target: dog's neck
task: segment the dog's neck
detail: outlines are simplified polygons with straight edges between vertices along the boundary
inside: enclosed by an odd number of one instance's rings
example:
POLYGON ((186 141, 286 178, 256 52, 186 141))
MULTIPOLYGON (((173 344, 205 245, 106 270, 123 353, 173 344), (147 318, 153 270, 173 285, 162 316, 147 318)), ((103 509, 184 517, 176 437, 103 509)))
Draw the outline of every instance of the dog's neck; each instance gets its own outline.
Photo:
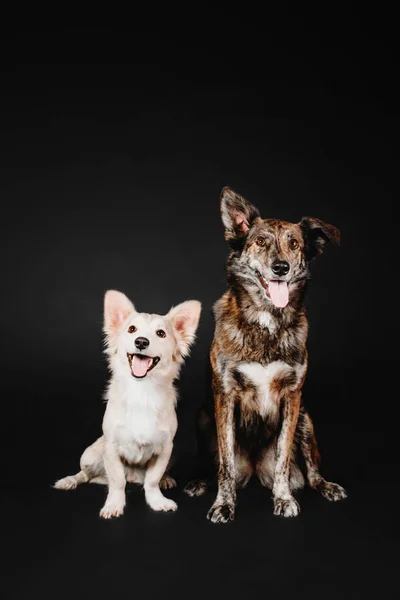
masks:
POLYGON ((177 399, 176 390, 172 382, 168 381, 163 381, 157 378, 151 378, 148 376, 142 379, 136 379, 130 374, 113 374, 110 383, 110 388, 113 388, 116 392, 114 397, 118 403, 123 405, 128 410, 150 411, 155 410, 156 412, 168 407, 175 407, 177 399))
POLYGON ((236 309, 244 321, 250 323, 256 323, 273 333, 282 328, 285 328, 297 322, 299 315, 305 313, 304 300, 305 291, 307 280, 298 281, 289 299, 289 304, 284 308, 277 308, 267 299, 261 298, 258 293, 254 293, 243 285, 236 278, 232 281, 227 280, 230 283, 229 292, 235 305, 236 309))

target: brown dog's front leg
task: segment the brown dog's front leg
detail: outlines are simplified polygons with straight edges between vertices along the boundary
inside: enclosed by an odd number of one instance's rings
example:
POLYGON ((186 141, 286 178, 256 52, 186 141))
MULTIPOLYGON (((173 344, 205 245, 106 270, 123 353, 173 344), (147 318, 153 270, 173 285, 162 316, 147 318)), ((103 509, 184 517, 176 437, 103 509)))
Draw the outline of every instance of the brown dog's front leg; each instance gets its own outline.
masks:
POLYGON ((281 432, 278 439, 274 483, 273 487, 274 509, 274 514, 289 517, 297 516, 300 511, 300 507, 292 495, 290 489, 289 480, 292 455, 293 441, 299 413, 300 401, 300 392, 288 392, 282 400, 283 406, 283 415, 281 432))
POLYGON ((222 392, 215 396, 215 414, 217 430, 219 460, 218 483, 218 493, 215 501, 208 513, 207 518, 214 523, 226 523, 234 518, 236 498, 235 472, 234 465, 234 440, 235 436, 233 419, 234 407, 234 401, 233 396, 225 396, 222 392))

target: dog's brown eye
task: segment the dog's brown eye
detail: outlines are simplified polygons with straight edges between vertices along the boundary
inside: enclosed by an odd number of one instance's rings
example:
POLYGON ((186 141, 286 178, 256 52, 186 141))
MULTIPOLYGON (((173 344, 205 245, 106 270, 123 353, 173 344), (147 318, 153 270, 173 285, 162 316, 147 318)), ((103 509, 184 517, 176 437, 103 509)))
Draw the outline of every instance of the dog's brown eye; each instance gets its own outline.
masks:
POLYGON ((256 243, 260 246, 265 246, 265 238, 261 236, 257 236, 256 239, 256 243))
POLYGON ((137 329, 134 325, 130 325, 132 326, 129 326, 128 331, 129 333, 133 333, 137 331, 137 329))
POLYGON ((295 249, 299 247, 299 243, 298 242, 295 238, 291 238, 289 241, 289 244, 292 249, 295 249))
POLYGON ((158 337, 163 338, 167 337, 166 336, 166 334, 164 330, 160 329, 156 331, 156 333, 158 337))

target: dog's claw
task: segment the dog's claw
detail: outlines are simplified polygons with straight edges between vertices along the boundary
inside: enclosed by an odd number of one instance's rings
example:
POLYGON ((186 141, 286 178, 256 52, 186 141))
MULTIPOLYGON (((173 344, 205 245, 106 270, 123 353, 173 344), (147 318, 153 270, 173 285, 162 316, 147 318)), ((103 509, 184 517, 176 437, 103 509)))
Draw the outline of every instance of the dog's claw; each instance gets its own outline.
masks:
POLYGON ((209 511, 207 515, 207 519, 214 523, 226 523, 230 521, 234 520, 235 513, 235 509, 233 505, 226 503, 228 504, 217 505, 213 505, 209 511))
POLYGON ((171 489, 177 487, 177 483, 175 479, 168 475, 166 475, 161 479, 160 484, 160 488, 164 490, 171 489))
POLYGON ((77 481, 75 477, 73 476, 68 476, 55 482, 54 486, 52 486, 56 489, 63 490, 71 490, 76 489, 77 485, 77 481))
POLYGON ((155 511, 162 511, 167 512, 172 511, 176 511, 178 507, 176 503, 171 499, 167 498, 163 496, 161 498, 153 499, 147 501, 150 507, 155 511))
POLYGON ((203 494, 204 494, 207 489, 207 485, 206 481, 199 479, 191 481, 185 486, 184 491, 188 496, 193 497, 199 496, 203 494))
POLYGON ((100 513, 100 517, 104 518, 105 519, 109 519, 118 517, 122 515, 124 511, 124 507, 122 506, 110 503, 111 504, 107 504, 101 509, 100 513))
POLYGON ((274 514, 278 516, 290 517, 294 517, 298 515, 300 511, 300 507, 296 500, 292 497, 287 499, 277 498, 274 501, 274 514))
POLYGON ((331 482, 324 481, 319 484, 317 488, 320 493, 329 501, 338 501, 346 498, 347 496, 346 490, 338 484, 331 482))

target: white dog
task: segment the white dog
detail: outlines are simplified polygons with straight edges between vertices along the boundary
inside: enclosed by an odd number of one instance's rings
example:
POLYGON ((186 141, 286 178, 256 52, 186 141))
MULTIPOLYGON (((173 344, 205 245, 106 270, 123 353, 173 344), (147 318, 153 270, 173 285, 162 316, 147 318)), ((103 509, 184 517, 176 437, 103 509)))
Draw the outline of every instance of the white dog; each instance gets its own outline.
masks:
MULTIPOLYGON (((164 316, 137 312, 125 294, 111 290, 106 293, 104 303, 104 328, 111 378, 106 395, 107 405, 103 421, 103 436, 86 449, 80 460, 81 471, 75 475, 66 477, 54 483, 57 489, 73 489, 82 483, 89 482, 109 484, 106 502, 100 513, 103 518, 117 517, 123 514, 125 503, 125 482, 143 483, 147 504, 156 511, 168 511, 178 509, 176 503, 162 494, 160 484, 170 460, 177 426, 176 407, 177 397, 174 382, 194 340, 202 305, 197 301, 187 301, 173 308, 164 316)), ((175 481, 167 476, 164 480, 164 487, 174 487, 175 481)))

